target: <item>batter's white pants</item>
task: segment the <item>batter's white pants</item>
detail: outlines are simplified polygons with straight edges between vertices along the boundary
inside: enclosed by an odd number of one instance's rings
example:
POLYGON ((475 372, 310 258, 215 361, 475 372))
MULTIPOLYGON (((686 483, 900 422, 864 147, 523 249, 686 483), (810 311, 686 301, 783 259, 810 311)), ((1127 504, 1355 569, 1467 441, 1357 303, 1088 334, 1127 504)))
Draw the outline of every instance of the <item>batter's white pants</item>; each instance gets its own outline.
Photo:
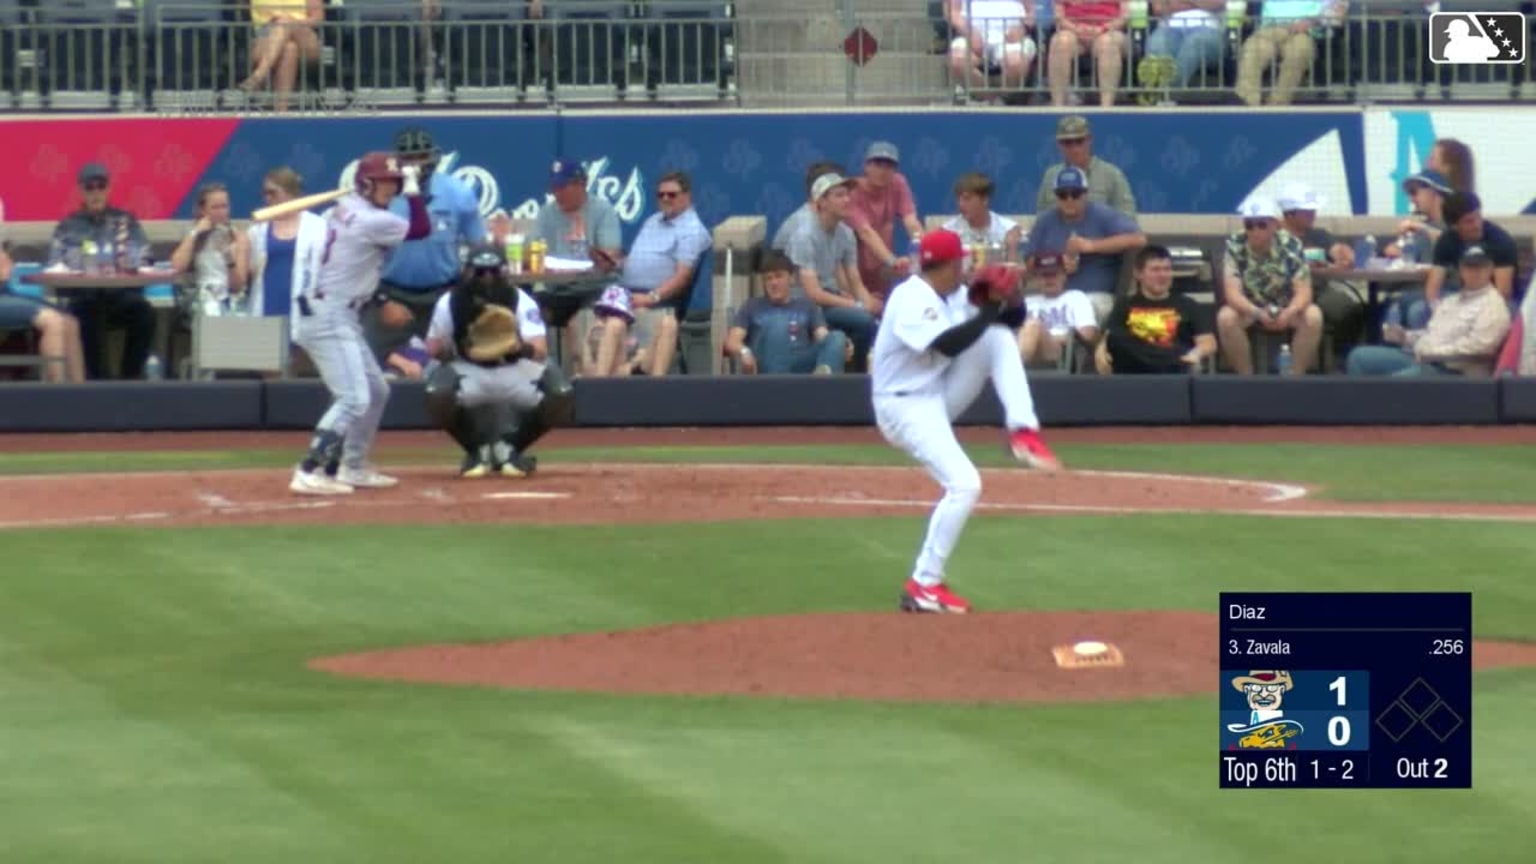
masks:
POLYGON ((306 301, 311 311, 309 315, 299 313, 294 327, 294 340, 310 357, 332 398, 332 403, 317 425, 317 430, 329 430, 344 437, 343 466, 356 469, 364 467, 388 400, 390 387, 366 339, 357 310, 340 303, 311 300, 306 301))
POLYGON ((986 380, 991 380, 1005 412, 1005 424, 1009 430, 1024 428, 1037 429, 1039 425, 1022 360, 1012 331, 1001 325, 989 326, 982 338, 951 361, 944 373, 942 393, 902 396, 878 396, 873 400, 877 424, 886 440, 919 462, 945 491, 930 517, 926 536, 911 577, 924 586, 943 582, 946 564, 982 491, 979 473, 955 437, 952 423, 977 399, 986 380))

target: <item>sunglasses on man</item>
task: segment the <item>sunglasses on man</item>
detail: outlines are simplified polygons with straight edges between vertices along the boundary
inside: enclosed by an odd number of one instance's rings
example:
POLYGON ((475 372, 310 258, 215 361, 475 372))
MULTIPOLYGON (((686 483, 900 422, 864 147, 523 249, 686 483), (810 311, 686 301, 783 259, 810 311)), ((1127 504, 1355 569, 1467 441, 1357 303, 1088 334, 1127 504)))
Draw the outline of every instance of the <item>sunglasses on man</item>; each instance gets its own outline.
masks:
POLYGON ((85 191, 105 191, 108 187, 108 182, 104 180, 92 180, 81 184, 81 188, 85 191))
POLYGON ((1262 230, 1270 227, 1270 221, 1262 219, 1251 219, 1243 221, 1243 226, 1246 231, 1262 230))
POLYGON ((678 198, 682 195, 682 191, 672 190, 660 190, 656 193, 659 200, 672 200, 678 198))
POLYGON ((1066 200, 1077 199, 1083 197, 1085 193, 1083 190, 1058 190, 1054 193, 1057 200, 1066 200))

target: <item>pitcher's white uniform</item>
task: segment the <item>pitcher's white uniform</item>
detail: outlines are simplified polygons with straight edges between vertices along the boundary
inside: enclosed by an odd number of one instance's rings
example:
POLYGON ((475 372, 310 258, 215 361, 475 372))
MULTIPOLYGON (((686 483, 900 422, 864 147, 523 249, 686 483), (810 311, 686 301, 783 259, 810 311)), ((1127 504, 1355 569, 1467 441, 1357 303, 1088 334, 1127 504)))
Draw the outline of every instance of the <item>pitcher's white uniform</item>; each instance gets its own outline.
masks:
POLYGON ((1001 323, 987 326, 981 337, 953 358, 928 349, 940 334, 980 313, 970 302, 963 286, 944 298, 920 275, 913 275, 891 290, 871 354, 873 407, 878 426, 885 439, 917 460, 945 490, 933 513, 911 577, 920 586, 939 586, 944 581, 945 566, 981 493, 980 474, 955 437, 952 424, 976 399, 990 378, 1005 410, 1007 428, 1032 436, 1039 425, 1025 373, 1012 331, 1001 323))

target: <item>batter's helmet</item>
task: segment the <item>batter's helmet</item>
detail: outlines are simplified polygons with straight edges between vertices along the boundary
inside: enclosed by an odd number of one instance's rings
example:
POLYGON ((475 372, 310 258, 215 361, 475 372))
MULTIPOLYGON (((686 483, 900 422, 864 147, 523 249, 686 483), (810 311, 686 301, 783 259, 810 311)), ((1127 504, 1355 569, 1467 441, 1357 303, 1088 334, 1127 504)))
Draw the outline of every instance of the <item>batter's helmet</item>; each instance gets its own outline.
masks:
POLYGON ((398 157, 393 154, 382 151, 373 151, 364 155, 359 161, 355 175, 355 185, 360 192, 367 192, 375 180, 403 180, 403 175, 398 157))

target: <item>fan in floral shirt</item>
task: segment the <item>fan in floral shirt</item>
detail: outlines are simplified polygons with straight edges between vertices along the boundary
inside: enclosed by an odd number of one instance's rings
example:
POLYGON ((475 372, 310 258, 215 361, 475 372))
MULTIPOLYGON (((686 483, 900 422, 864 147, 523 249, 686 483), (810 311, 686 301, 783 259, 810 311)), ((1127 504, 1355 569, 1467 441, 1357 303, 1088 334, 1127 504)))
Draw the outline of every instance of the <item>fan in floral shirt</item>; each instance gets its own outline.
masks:
POLYGON ((1281 228, 1279 207, 1272 199, 1254 198, 1244 203, 1239 212, 1244 217, 1243 230, 1227 238, 1223 267, 1223 296, 1225 301, 1216 318, 1221 344, 1230 365, 1238 374, 1251 374, 1253 366, 1248 334, 1256 326, 1273 333, 1291 333, 1294 374, 1305 374, 1315 364, 1322 326, 1322 312, 1313 302, 1313 288, 1301 241, 1281 228))

